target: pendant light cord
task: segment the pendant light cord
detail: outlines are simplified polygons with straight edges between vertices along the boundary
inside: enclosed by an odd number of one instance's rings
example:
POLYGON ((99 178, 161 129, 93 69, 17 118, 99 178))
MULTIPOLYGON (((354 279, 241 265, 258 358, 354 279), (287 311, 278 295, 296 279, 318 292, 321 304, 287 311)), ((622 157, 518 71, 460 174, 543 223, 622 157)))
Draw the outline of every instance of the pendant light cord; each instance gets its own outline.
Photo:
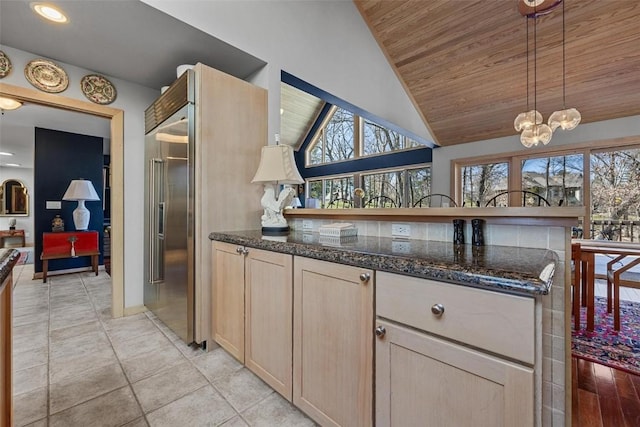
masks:
POLYGON ((565 0, 563 0, 562 3, 562 47, 563 69, 563 110, 566 110, 566 100, 565 96, 566 80, 565 57, 565 0))
MULTIPOLYGON (((534 55, 534 110, 537 111, 537 32, 536 11, 534 6, 533 24, 534 32, 534 41, 533 45, 534 55)), ((534 119, 534 123, 537 128, 537 120, 534 119)))
POLYGON ((530 107, 529 98, 529 17, 525 15, 526 29, 526 87, 527 111, 529 111, 529 105, 530 107))

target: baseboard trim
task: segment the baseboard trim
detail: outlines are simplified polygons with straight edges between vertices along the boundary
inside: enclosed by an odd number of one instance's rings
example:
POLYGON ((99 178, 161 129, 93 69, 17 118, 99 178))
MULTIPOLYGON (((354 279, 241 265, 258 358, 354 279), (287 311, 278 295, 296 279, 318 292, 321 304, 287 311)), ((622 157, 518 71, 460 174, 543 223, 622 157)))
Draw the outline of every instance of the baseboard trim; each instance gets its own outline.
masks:
POLYGON ((148 311, 148 309, 143 305, 137 305, 139 306, 125 307, 124 310, 124 316, 129 316, 134 315, 148 311))

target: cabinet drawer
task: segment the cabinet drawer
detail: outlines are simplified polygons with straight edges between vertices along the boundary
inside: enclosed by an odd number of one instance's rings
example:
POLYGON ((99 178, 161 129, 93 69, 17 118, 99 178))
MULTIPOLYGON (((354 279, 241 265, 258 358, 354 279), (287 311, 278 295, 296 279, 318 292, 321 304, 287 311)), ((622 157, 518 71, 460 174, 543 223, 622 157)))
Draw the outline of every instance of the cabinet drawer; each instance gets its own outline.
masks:
POLYGON ((423 279, 382 272, 378 272, 376 278, 376 315, 479 348, 522 361, 529 364, 534 364, 535 316, 533 298, 521 297, 423 279), (431 309, 438 304, 444 309, 441 315, 434 314, 431 309))

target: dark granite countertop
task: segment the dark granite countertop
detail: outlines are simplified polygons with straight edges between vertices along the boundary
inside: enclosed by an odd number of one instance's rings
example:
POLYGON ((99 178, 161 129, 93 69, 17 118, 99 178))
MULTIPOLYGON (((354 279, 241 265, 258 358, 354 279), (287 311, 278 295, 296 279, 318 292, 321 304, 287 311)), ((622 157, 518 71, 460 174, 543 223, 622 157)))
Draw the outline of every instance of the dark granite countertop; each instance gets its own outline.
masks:
POLYGON ((558 260, 557 254, 551 250, 501 246, 490 246, 474 247, 468 244, 456 246, 451 243, 416 240, 404 240, 371 236, 360 236, 350 239, 326 238, 316 233, 291 232, 288 236, 265 236, 259 231, 212 232, 208 237, 213 240, 355 266, 405 275, 448 282, 456 284, 525 295, 545 295, 549 293, 558 260))
POLYGON ((8 249, 0 248, 0 285, 4 282, 19 258, 20 252, 14 249, 8 249))

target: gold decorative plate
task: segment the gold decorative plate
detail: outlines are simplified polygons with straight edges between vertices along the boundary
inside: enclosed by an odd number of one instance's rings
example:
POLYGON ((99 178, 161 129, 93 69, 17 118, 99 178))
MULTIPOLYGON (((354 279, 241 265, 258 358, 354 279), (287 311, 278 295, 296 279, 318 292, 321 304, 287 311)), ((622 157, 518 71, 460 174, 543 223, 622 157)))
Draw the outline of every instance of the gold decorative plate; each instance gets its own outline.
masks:
POLYGON ((10 60, 3 51, 0 51, 0 78, 4 78, 5 77, 10 73, 12 69, 12 65, 10 60))
POLYGON ((69 81, 66 72, 59 66, 51 61, 40 59, 35 59, 28 63, 24 71, 26 79, 36 88, 45 92, 54 93, 58 93, 64 91, 68 87, 69 81))
POLYGON ((116 89, 110 81, 104 77, 96 74, 91 74, 83 77, 81 81, 81 89, 84 95, 91 101, 95 103, 104 105, 112 103, 116 99, 117 93, 116 89))

